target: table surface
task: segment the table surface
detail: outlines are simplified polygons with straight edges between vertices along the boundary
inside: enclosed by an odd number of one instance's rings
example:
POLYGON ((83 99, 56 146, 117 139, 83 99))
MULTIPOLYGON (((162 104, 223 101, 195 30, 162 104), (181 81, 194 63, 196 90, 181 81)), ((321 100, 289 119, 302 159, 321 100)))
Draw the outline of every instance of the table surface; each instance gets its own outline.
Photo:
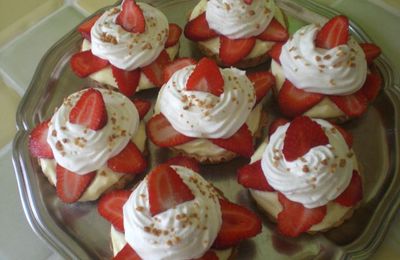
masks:
MULTIPOLYGON (((20 100, 28 86, 40 59, 44 54, 54 43, 78 24, 87 16, 104 6, 114 4, 115 0, 12 0, 14 1, 0 1, 0 112, 0 167, 2 171, 0 179, 0 205, 2 205, 2 214, 0 214, 0 259, 59 259, 60 257, 38 238, 31 229, 24 215, 19 196, 11 159, 11 142, 16 131, 15 126, 15 114, 20 100)), ((397 74, 400 70, 400 0, 317 0, 316 1, 329 6, 348 16, 366 31, 370 38, 382 48, 384 55, 390 58, 397 74)), ((382 244, 373 257, 373 259, 400 259, 400 212, 399 210, 382 244)))

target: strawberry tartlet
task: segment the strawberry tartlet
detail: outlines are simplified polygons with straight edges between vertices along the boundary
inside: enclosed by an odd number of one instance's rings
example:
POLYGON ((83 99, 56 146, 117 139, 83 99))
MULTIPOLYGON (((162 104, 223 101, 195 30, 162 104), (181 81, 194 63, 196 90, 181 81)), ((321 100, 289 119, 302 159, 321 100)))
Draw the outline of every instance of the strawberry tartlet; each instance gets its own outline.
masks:
POLYGON ((349 36, 349 20, 344 16, 336 16, 326 23, 322 28, 313 24, 301 28, 284 44, 276 44, 270 52, 272 59, 271 70, 276 79, 276 90, 279 106, 283 115, 290 117, 305 115, 315 118, 331 119, 339 123, 355 117, 361 116, 367 109, 368 103, 372 102, 378 94, 381 87, 381 77, 372 64, 373 60, 380 54, 380 49, 376 45, 368 43, 358 43, 349 36))
POLYGON ((122 188, 137 174, 142 172, 146 169, 147 163, 143 155, 145 148, 146 139, 145 126, 140 120, 147 112, 150 106, 145 106, 146 102, 142 100, 135 100, 135 103, 120 93, 110 90, 90 88, 74 93, 65 99, 50 120, 42 122, 32 130, 29 139, 29 148, 32 156, 38 158, 41 169, 52 185, 56 186, 57 194, 62 201, 67 203, 96 200, 103 192, 117 188, 122 188))
POLYGON ((238 244, 243 240, 256 236, 262 230, 261 221, 255 213, 224 198, 215 187, 192 169, 177 164, 176 159, 174 164, 162 164, 154 168, 146 177, 133 191, 127 190, 114 191, 104 195, 99 201, 98 208, 99 214, 111 223, 111 237, 113 249, 114 259, 221 259, 232 259, 238 244))
POLYGON ((203 58, 195 65, 188 65, 175 71, 167 82, 160 90, 155 107, 155 113, 147 124, 147 133, 151 141, 159 147, 168 147, 181 154, 194 158, 200 162, 207 163, 217 163, 230 160, 238 156, 250 157, 253 152, 253 142, 263 121, 262 100, 274 83, 274 78, 270 72, 255 72, 248 75, 243 71, 233 68, 220 69, 214 61, 208 58, 203 58))
POLYGON ((258 65, 266 61, 269 57, 266 53, 278 42, 283 42, 289 39, 284 16, 273 0, 201 0, 195 7, 191 13, 189 20, 184 29, 184 33, 187 39, 197 42, 199 48, 205 55, 214 59, 222 66, 233 66, 241 68, 246 68, 258 65))
POLYGON ((133 0, 124 0, 121 5, 106 11, 101 15, 94 17, 77 28, 84 38, 81 51, 73 55, 71 59, 71 69, 80 77, 89 77, 97 84, 101 86, 110 86, 118 89, 124 94, 130 97, 137 91, 155 87, 162 87, 162 71, 165 65, 175 58, 179 49, 179 40, 182 30, 177 24, 169 24, 166 16, 159 10, 145 3, 137 3, 133 0))
POLYGON ((238 170, 238 182, 249 189, 251 195, 262 210, 273 220, 277 222, 278 231, 284 235, 294 237, 306 232, 311 233, 328 230, 339 225, 353 214, 354 209, 358 206, 363 196, 362 181, 358 169, 357 161, 352 148, 352 136, 343 129, 322 119, 314 119, 304 116, 296 117, 291 123, 282 119, 273 123, 270 129, 269 141, 262 144, 252 157, 251 163, 238 170))

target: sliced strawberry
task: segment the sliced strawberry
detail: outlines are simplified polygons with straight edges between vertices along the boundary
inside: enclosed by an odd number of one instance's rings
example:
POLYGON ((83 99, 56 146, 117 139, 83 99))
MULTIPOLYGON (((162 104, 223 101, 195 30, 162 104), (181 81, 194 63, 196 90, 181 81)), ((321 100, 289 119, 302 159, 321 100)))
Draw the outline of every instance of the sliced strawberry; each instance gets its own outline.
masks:
POLYGON ((163 72, 165 68, 170 62, 170 58, 168 54, 165 50, 163 50, 155 61, 154 61, 149 65, 142 68, 143 73, 147 76, 147 77, 155 86, 160 87, 162 86, 164 82, 163 77, 163 72))
POLYGON ((189 78, 187 82, 186 89, 189 90, 201 91, 210 93, 214 95, 219 96, 224 92, 224 80, 221 73, 219 68, 216 63, 212 60, 208 58, 202 58, 198 63, 189 78))
POLYGON ((152 117, 148 122, 146 127, 147 133, 152 142, 158 146, 163 147, 171 147, 185 143, 194 140, 194 138, 186 136, 176 131, 165 117, 165 116, 160 113, 152 117))
POLYGON ((86 50, 88 51, 79 52, 74 54, 71 58, 70 62, 71 68, 77 76, 81 77, 82 78, 86 77, 93 73, 98 71, 106 67, 109 63, 108 61, 100 58, 92 54, 91 50, 86 50))
POLYGON ((297 88, 288 80, 285 80, 283 85, 278 94, 278 103, 281 111, 285 116, 292 117, 298 116, 304 113, 318 103, 323 99, 324 95, 316 93, 307 92, 297 88))
POLYGON ((176 165, 185 167, 190 169, 197 173, 201 172, 200 171, 200 164, 194 159, 189 157, 183 156, 177 156, 172 158, 171 158, 166 161, 165 164, 172 165, 176 165))
POLYGON ((350 207, 356 205, 363 198, 363 194, 362 181, 360 176, 357 171, 354 170, 352 174, 352 178, 350 183, 348 187, 346 188, 342 194, 337 197, 334 201, 345 207, 350 207))
POLYGON ((374 71, 366 75, 367 76, 366 81, 361 89, 361 93, 366 97, 369 102, 371 102, 375 99, 379 92, 382 86, 382 79, 379 73, 379 72, 374 71))
POLYGON ((252 134, 248 128, 247 124, 243 124, 243 125, 234 135, 230 137, 225 139, 221 138, 215 139, 209 139, 213 143, 225 149, 233 152, 245 157, 250 158, 253 153, 254 153, 253 140, 252 134))
POLYGON ((289 122, 287 119, 282 118, 278 118, 274 120, 269 127, 268 135, 269 137, 275 132, 277 128, 283 125, 284 125, 289 122))
POLYGON ((305 116, 301 116, 294 119, 290 124, 287 130, 284 140, 283 150, 282 151, 284 156, 287 161, 293 161, 307 153, 311 148, 321 145, 325 145, 329 143, 329 140, 321 126, 310 118, 305 116))
POLYGON ((184 33, 185 37, 193 41, 204 41, 218 36, 218 33, 213 30, 210 28, 206 19, 205 12, 203 12, 203 13, 194 19, 189 21, 185 26, 184 31, 184 33))
POLYGON ((347 43, 349 38, 349 21, 347 17, 340 15, 341 16, 336 16, 331 19, 321 28, 316 37, 315 41, 317 47, 327 49, 331 49, 337 46, 347 43))
POLYGON ((97 15, 96 15, 91 18, 78 26, 77 31, 81 34, 83 38, 88 39, 86 40, 91 41, 91 29, 97 20, 100 18, 101 14, 97 15))
POLYGON ((116 256, 114 256, 113 260, 139 260, 143 259, 141 258, 140 257, 129 244, 127 244, 122 248, 121 252, 120 250, 116 256))
POLYGON ((121 11, 117 17, 116 19, 116 23, 120 25, 127 31, 135 33, 143 33, 145 30, 145 19, 143 13, 143 12, 134 0, 124 0, 122 4, 121 11))
POLYGON ((132 101, 136 107, 137 111, 138 110, 140 120, 141 119, 143 119, 150 109, 151 107, 151 102, 143 99, 138 98, 134 98, 132 101))
POLYGON ((183 181, 176 171, 166 164, 161 164, 149 173, 147 181, 148 187, 150 210, 152 217, 156 215, 187 201, 193 200, 195 197, 190 189, 183 181))
POLYGON ((194 259, 192 260, 219 260, 219 258, 215 252, 211 250, 208 250, 202 257, 194 259))
POLYGON ((381 50, 380 47, 374 44, 370 43, 362 43, 358 44, 360 45, 364 52, 366 57, 367 63, 369 65, 373 63, 374 59, 375 59, 381 54, 381 50))
POLYGON ((275 191, 270 185, 265 177, 265 176, 261 167, 261 160, 259 160, 251 164, 243 166, 243 167, 238 170, 238 183, 239 183, 245 187, 257 190, 265 191, 269 191, 270 192, 275 191))
POLYGON ((288 40, 289 36, 289 34, 285 27, 278 22, 275 18, 273 18, 267 28, 260 35, 256 36, 259 40, 267 41, 284 42, 288 40))
POLYGON ((253 212, 244 207, 230 202, 224 199, 219 199, 222 215, 222 225, 220 230, 216 238, 212 247, 219 249, 228 248, 237 245, 241 241, 248 238, 255 236, 261 232, 262 227, 260 218, 253 212))
POLYGON ((347 115, 351 117, 356 117, 361 115, 366 111, 368 103, 368 101, 361 91, 359 91, 355 93, 350 95, 342 96, 334 96, 334 95, 329 97, 331 101, 335 103, 337 107, 341 110, 347 115))
POLYGON ((114 190, 107 193, 102 196, 99 201, 97 209, 100 215, 108 221, 120 232, 124 232, 123 217, 123 207, 132 192, 133 191, 127 190, 114 190))
POLYGON ((256 103, 259 103, 262 98, 264 98, 269 91, 275 84, 275 77, 273 76, 271 72, 264 71, 261 71, 257 72, 253 72, 247 73, 247 76, 253 84, 256 94, 256 103))
POLYGON ((104 127, 107 122, 107 112, 103 97, 100 91, 93 88, 90 88, 82 94, 80 98, 75 105, 71 110, 69 116, 69 121, 74 124, 78 124, 84 126, 93 130, 98 130, 104 127))
POLYGON ((255 44, 256 40, 254 37, 250 38, 242 39, 230 39, 224 36, 220 36, 220 43, 219 56, 222 62, 227 66, 231 66, 237 63, 248 55, 252 50, 255 44))
POLYGON ((343 128, 335 124, 332 124, 341 134, 343 137, 349 148, 351 148, 353 144, 353 136, 343 128))
POLYGON ((133 96, 136 92, 140 78, 141 73, 139 68, 138 69, 131 71, 123 70, 111 65, 112 70, 112 74, 117 83, 120 92, 129 97, 133 96))
POLYGON ((275 43, 272 47, 268 52, 268 54, 273 60, 279 64, 281 64, 280 61, 280 56, 282 48, 284 44, 285 43, 275 43))
POLYGON ((48 128, 49 130, 48 124, 50 120, 47 120, 37 125, 32 131, 29 136, 29 142, 28 146, 31 154, 33 157, 40 158, 44 158, 53 159, 54 157, 52 150, 50 146, 47 142, 48 128))
POLYGON ((294 202, 289 200, 282 194, 278 192, 278 199, 284 209, 278 214, 277 218, 278 226, 278 230, 281 234, 292 237, 295 237, 299 235, 304 232, 307 232, 312 226, 321 222, 325 216, 327 211, 326 205, 319 207, 310 209, 305 207, 300 203, 294 202))
POLYGON ((178 42, 182 32, 182 30, 178 25, 174 23, 170 23, 169 26, 169 34, 166 42, 165 45, 166 48, 176 45, 178 42))
POLYGON ((163 79, 165 84, 171 77, 175 72, 181 69, 190 65, 194 65, 197 63, 194 59, 190 58, 178 58, 169 64, 165 67, 163 73, 163 79))
POLYGON ((254 0, 243 0, 246 4, 251 5, 253 1, 254 0))
POLYGON ((87 188, 95 177, 97 172, 91 172, 84 175, 79 175, 66 169, 61 166, 57 164, 56 169, 56 179, 57 177, 56 189, 58 197, 65 203, 72 203, 78 201, 87 188))
POLYGON ((147 166, 147 163, 143 155, 134 143, 130 141, 124 149, 118 154, 107 161, 107 166, 112 170, 119 173, 132 174, 137 174, 145 170, 147 166))

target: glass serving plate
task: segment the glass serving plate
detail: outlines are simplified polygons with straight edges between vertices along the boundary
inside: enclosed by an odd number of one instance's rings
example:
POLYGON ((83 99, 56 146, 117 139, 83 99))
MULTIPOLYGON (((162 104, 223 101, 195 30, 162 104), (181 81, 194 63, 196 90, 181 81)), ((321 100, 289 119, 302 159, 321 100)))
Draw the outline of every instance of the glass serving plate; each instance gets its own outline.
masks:
MULTIPOLYGON (((351 219, 339 227, 328 232, 314 235, 303 235, 294 239, 283 237, 277 233, 275 225, 264 217, 263 232, 256 237, 240 244, 237 259, 283 259, 287 258, 314 259, 367 258, 379 246, 400 203, 399 148, 399 112, 400 96, 398 80, 386 58, 381 57, 376 60, 375 64, 383 78, 384 86, 382 92, 363 117, 347 123, 343 126, 354 134, 354 149, 361 163, 364 179, 364 200, 351 219)), ((67 95, 88 86, 88 81, 75 76, 69 66, 69 57, 80 49, 81 37, 76 31, 72 31, 53 46, 41 61, 31 83, 20 104, 17 114, 17 126, 18 130, 13 143, 13 160, 19 191, 26 216, 33 230, 41 238, 65 258, 92 259, 112 258, 110 242, 110 224, 97 214, 96 202, 68 204, 64 204, 57 198, 55 190, 43 175, 36 160, 30 156, 27 146, 29 132, 36 124, 50 117, 55 109, 67 95)), ((236 169, 248 162, 243 159, 237 159, 231 162, 202 168, 205 177, 221 189, 228 198, 257 211, 246 190, 236 182, 236 169)), ((280 0, 278 4, 287 14, 290 32, 292 32, 305 23, 326 21, 327 17, 332 17, 338 13, 307 0, 290 1, 280 0)), ((183 27, 189 12, 197 2, 192 0, 174 0, 170 1, 152 0, 148 2, 159 8, 167 15, 170 22, 175 22, 183 27)), ((168 151, 149 145, 150 163, 149 169, 169 156, 168 151)), ((183 37, 181 41, 181 56, 201 57, 195 46, 183 37)), ((369 42, 368 36, 356 25, 351 22, 351 34, 361 42, 369 42)), ((274 100, 270 97, 265 107, 270 121, 279 114, 274 100)), ((138 94, 139 96, 154 100, 157 94, 155 89, 138 94)))

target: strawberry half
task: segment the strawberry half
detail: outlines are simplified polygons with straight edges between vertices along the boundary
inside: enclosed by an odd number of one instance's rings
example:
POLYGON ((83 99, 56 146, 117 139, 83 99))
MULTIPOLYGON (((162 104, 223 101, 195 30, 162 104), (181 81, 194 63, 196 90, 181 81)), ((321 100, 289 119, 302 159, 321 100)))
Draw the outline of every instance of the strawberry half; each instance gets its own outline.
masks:
POLYGON ((212 60, 208 58, 202 58, 198 63, 193 71, 189 77, 187 81, 186 89, 189 90, 201 91, 210 93, 216 96, 220 96, 224 91, 224 80, 221 73, 219 68, 216 63, 212 60))
POLYGON ((186 25, 184 29, 184 33, 185 37, 191 40, 196 41, 204 41, 218 36, 218 33, 216 32, 210 28, 206 19, 205 12, 203 12, 203 13, 194 19, 189 21, 186 25))
POLYGON ((91 50, 86 50, 88 51, 79 52, 72 55, 70 62, 71 68, 77 76, 78 76, 82 78, 86 77, 93 73, 98 71, 108 66, 109 62, 106 60, 100 58, 92 54, 91 50))
POLYGON ((168 165, 162 164, 157 166, 154 170, 150 172, 147 178, 149 198, 150 210, 152 217, 156 215, 187 201, 193 200, 195 198, 192 192, 177 173, 177 172, 168 165))
POLYGON ((251 133, 246 123, 231 137, 225 139, 221 138, 215 139, 209 139, 211 142, 227 150, 231 151, 247 158, 250 158, 251 156, 254 152, 253 142, 253 138, 251 133))
POLYGON ((31 155, 36 158, 44 158, 53 159, 54 157, 52 150, 50 146, 47 142, 48 128, 49 130, 48 124, 50 120, 47 120, 37 125, 32 131, 29 136, 29 141, 28 145, 31 155))
POLYGON ((246 4, 251 5, 253 1, 254 0, 243 0, 246 4))
POLYGON ((84 175, 79 175, 66 169, 61 166, 57 164, 56 169, 56 179, 57 177, 56 189, 58 197, 65 203, 72 203, 78 201, 87 188, 95 177, 97 172, 91 172, 84 175))
POLYGON ((139 69, 138 69, 131 71, 123 70, 111 65, 112 70, 112 74, 116 82, 117 82, 118 88, 122 94, 129 97, 133 96, 136 92, 140 78, 141 73, 139 69))
POLYGON ((229 66, 233 65, 237 63, 247 56, 252 50, 255 44, 256 40, 254 37, 245 39, 230 39, 224 36, 220 36, 220 43, 219 56, 221 60, 225 65, 229 66))
POLYGON ((268 135, 269 137, 275 132, 277 128, 284 125, 289 122, 287 119, 282 118, 278 118, 274 120, 269 127, 268 135))
POLYGON ((116 23, 120 25, 127 31, 135 33, 143 33, 145 30, 145 19, 143 13, 143 12, 134 0, 124 0, 122 4, 121 11, 117 17, 116 19, 116 23))
POLYGON ((289 36, 288 32, 285 27, 278 22, 279 21, 274 18, 273 18, 267 28, 259 35, 255 37, 261 40, 266 41, 284 42, 288 40, 289 36))
POLYGON ((134 98, 132 101, 136 107, 136 108, 138 112, 140 120, 141 119, 143 119, 150 109, 152 104, 150 103, 152 102, 142 99, 138 98, 134 98))
POLYGON ((368 102, 367 98, 363 95, 362 91, 361 90, 353 94, 344 96, 334 96, 336 95, 329 96, 330 100, 335 103, 337 107, 341 110, 347 115, 351 117, 355 117, 360 116, 367 110, 368 102))
POLYGON ((276 62, 279 64, 281 64, 280 61, 280 56, 282 48, 284 44, 285 43, 275 43, 269 51, 267 52, 270 57, 276 62))
POLYGON ((366 57, 367 63, 369 65, 373 63, 374 59, 375 59, 381 54, 381 50, 380 47, 374 44, 370 43, 360 43, 359 45, 363 50, 366 57))
POLYGON ((287 130, 284 140, 283 149, 282 151, 284 156, 287 161, 293 161, 307 153, 311 148, 321 145, 325 145, 329 143, 329 140, 321 126, 310 118, 305 116, 301 116, 294 119, 290 124, 287 130))
POLYGON ((182 33, 182 29, 176 24, 174 23, 170 23, 169 26, 169 34, 166 42, 165 45, 166 48, 173 46, 177 44, 182 33))
POLYGON ((254 88, 255 88, 256 98, 256 104, 260 102, 262 98, 264 98, 269 91, 275 84, 275 78, 272 74, 271 72, 264 71, 261 71, 257 72, 253 72, 247 73, 247 76, 253 84, 254 88))
POLYGON ((183 156, 177 156, 172 158, 171 158, 166 161, 165 164, 170 165, 176 165, 185 167, 190 169, 197 173, 201 172, 200 171, 200 164, 194 159, 189 157, 183 156))
POLYGON ((107 166, 112 170, 119 173, 132 174, 137 174, 145 170, 147 166, 147 163, 143 155, 137 147, 133 142, 129 141, 126 147, 118 154, 107 161, 107 166))
POLYGON ((326 205, 319 207, 310 209, 305 207, 300 203, 294 202, 286 198, 282 193, 278 193, 278 199, 284 209, 278 214, 277 218, 278 226, 278 230, 281 234, 292 237, 295 237, 309 230, 312 226, 321 222, 325 216, 327 211, 326 205))
POLYGON ((343 128, 337 125, 333 124, 332 125, 340 132, 349 148, 351 148, 353 144, 353 136, 343 128))
POLYGON ((349 22, 348 18, 342 15, 334 17, 327 22, 320 30, 317 34, 315 41, 317 47, 327 49, 331 49, 343 44, 347 44, 349 37, 349 22))
POLYGON ((228 248, 237 245, 241 241, 248 238, 255 236, 261 232, 262 227, 260 218, 253 212, 244 207, 230 202, 224 199, 220 199, 219 202, 221 207, 222 217, 222 225, 220 230, 216 238, 212 247, 214 248, 221 249, 228 248))
POLYGON ((186 143, 193 140, 195 138, 185 136, 174 129, 165 116, 160 113, 152 117, 148 122, 146 126, 147 134, 152 142, 158 146, 163 147, 170 147, 186 143))
POLYGON ((288 117, 292 117, 299 116, 318 103, 323 99, 324 95, 316 93, 307 92, 297 88, 288 80, 285 80, 283 85, 278 94, 278 102, 280 110, 284 115, 288 117))
POLYGON ((82 94, 80 98, 75 105, 71 110, 69 116, 69 121, 74 124, 78 124, 84 126, 93 130, 98 130, 104 127, 107 122, 107 113, 106 108, 103 97, 100 91, 93 88, 90 88, 82 94))
POLYGON ((367 74, 367 77, 363 86, 360 91, 367 99, 370 103, 371 102, 375 99, 379 92, 382 86, 382 79, 378 71, 374 71, 372 72, 367 74))
POLYGON ((219 258, 215 252, 211 250, 208 250, 202 257, 194 259, 192 260, 219 260, 219 258))
POLYGON ((118 252, 116 256, 114 256, 113 260, 139 260, 143 259, 141 258, 140 257, 129 244, 126 244, 122 249, 122 250, 118 252))
POLYGON ((355 205, 360 201, 361 201, 363 197, 363 193, 362 182, 361 178, 357 171, 354 170, 352 174, 352 178, 350 183, 349 185, 342 194, 337 197, 334 201, 339 204, 346 207, 350 207, 355 205))
POLYGON ((238 183, 239 183, 245 187, 257 190, 266 191, 272 192, 275 191, 270 185, 265 177, 265 176, 261 167, 261 160, 259 160, 251 164, 243 166, 243 167, 238 170, 238 183))
POLYGON ((160 54, 155 61, 154 61, 149 65, 142 68, 142 71, 147 77, 155 86, 160 87, 162 86, 164 82, 163 77, 163 72, 166 66, 171 62, 170 58, 168 54, 164 49, 160 54))
POLYGON ((80 25, 78 26, 77 31, 81 34, 83 38, 88 39, 86 40, 91 41, 91 32, 90 34, 91 29, 97 20, 100 18, 101 14, 94 16, 80 25))
POLYGON ((126 202, 131 194, 131 190, 114 190, 107 193, 102 196, 99 201, 97 209, 100 215, 108 221, 120 232, 124 232, 123 217, 123 207, 126 202))
POLYGON ((163 73, 163 77, 164 83, 168 82, 168 81, 175 72, 181 69, 190 65, 194 65, 197 63, 194 59, 190 58, 178 58, 169 64, 165 67, 163 73))

